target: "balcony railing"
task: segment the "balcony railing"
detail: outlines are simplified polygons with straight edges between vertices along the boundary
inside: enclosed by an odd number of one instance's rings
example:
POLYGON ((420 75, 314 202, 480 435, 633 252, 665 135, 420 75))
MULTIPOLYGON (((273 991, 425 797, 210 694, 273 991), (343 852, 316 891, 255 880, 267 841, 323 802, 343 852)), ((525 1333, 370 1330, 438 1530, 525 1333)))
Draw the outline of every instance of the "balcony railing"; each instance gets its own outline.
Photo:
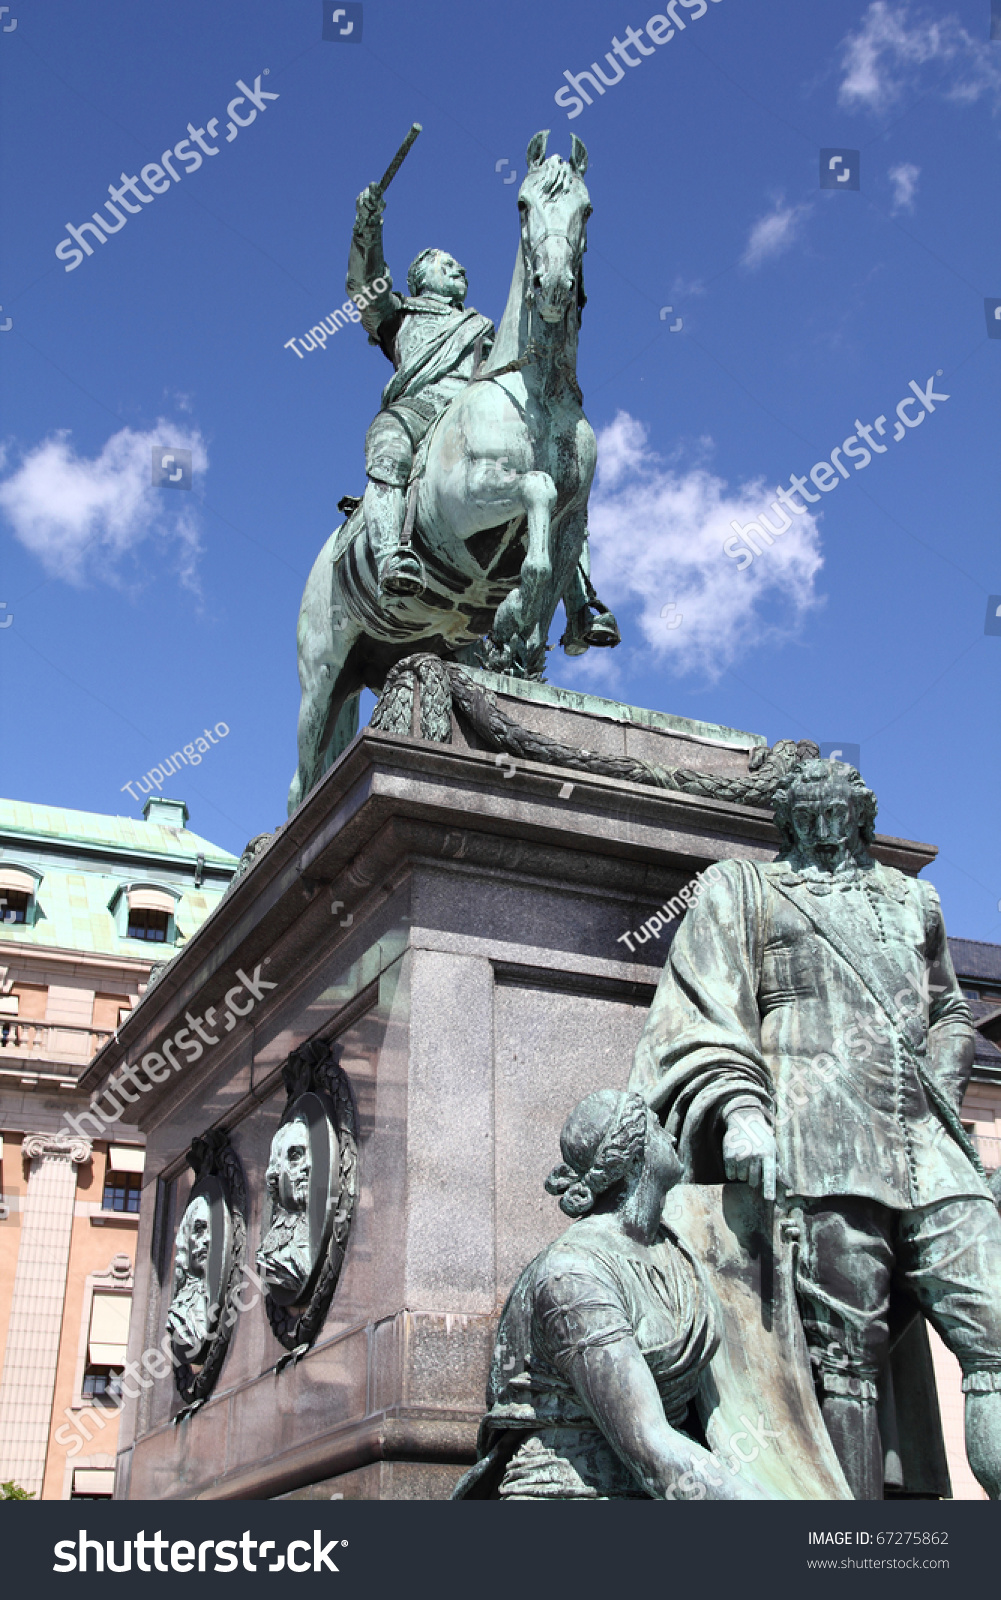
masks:
POLYGON ((113 1031, 77 1024, 34 1021, 0 1017, 0 1069, 35 1068, 50 1065, 81 1071, 107 1040, 113 1037, 113 1031))
POLYGON ((974 1142, 986 1170, 990 1173, 1001 1167, 1001 1137, 974 1133, 974 1142))

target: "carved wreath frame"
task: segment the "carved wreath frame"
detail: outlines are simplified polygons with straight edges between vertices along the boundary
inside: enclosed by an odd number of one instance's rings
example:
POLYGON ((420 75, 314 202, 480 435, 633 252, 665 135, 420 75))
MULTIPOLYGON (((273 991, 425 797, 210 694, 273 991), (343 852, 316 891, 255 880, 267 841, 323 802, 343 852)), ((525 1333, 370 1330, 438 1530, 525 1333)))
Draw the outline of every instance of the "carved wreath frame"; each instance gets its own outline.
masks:
POLYGON ((238 1304, 235 1297, 247 1258, 247 1204, 245 1180, 241 1163, 226 1131, 213 1130, 203 1136, 193 1139, 187 1159, 197 1182, 206 1177, 216 1177, 220 1182, 232 1232, 231 1261, 225 1284, 220 1286, 220 1299, 215 1331, 210 1340, 204 1362, 196 1368, 191 1362, 182 1362, 174 1368, 175 1387, 186 1404, 174 1419, 176 1424, 206 1400, 217 1382, 237 1319, 238 1304))
MULTIPOLYGON (((278 1304, 268 1292, 265 1303, 269 1322, 276 1338, 295 1359, 305 1353, 315 1341, 325 1321, 340 1275, 357 1198, 358 1174, 357 1117, 350 1083, 329 1040, 310 1041, 291 1053, 282 1069, 287 1095, 285 1113, 301 1095, 314 1091, 325 1097, 331 1106, 339 1153, 338 1196, 332 1223, 330 1239, 309 1300, 302 1310, 278 1304)), ((278 1364, 281 1368, 289 1359, 285 1358, 278 1364)))

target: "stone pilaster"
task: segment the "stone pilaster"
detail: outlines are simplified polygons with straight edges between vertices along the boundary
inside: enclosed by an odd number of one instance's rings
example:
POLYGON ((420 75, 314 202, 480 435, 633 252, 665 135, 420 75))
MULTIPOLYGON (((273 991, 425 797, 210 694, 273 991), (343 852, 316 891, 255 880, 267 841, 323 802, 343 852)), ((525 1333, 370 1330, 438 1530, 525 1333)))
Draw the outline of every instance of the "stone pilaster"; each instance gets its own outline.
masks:
POLYGON ((65 1133, 28 1134, 21 1149, 31 1163, 21 1233, 3 1371, 0 1380, 0 1481, 13 1478, 21 1487, 41 1496, 50 1428, 74 1210, 78 1165, 91 1157, 90 1140, 65 1133))

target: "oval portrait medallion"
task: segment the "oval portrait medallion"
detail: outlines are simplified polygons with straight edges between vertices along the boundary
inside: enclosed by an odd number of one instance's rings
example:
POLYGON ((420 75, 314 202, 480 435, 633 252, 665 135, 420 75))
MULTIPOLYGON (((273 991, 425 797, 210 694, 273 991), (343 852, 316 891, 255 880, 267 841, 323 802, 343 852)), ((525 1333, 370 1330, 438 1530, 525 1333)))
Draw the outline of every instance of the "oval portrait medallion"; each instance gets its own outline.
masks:
POLYGON ((193 1141, 188 1159, 196 1177, 175 1236, 172 1296, 165 1323, 175 1358, 175 1383, 183 1399, 200 1403, 210 1391, 222 1365, 236 1315, 231 1303, 245 1259, 246 1219, 245 1185, 239 1161, 224 1132, 215 1131, 193 1141))
POLYGON ((328 1247, 339 1188, 339 1144, 334 1123, 334 1108, 327 1095, 309 1091, 297 1097, 286 1110, 273 1139, 265 1178, 266 1190, 261 1243, 257 1258, 263 1282, 278 1306, 303 1305, 308 1301, 320 1263, 328 1247))
POLYGON ((287 1096, 285 1110, 270 1144, 257 1263, 267 1295, 266 1306, 273 1331, 287 1349, 299 1351, 311 1344, 326 1317, 341 1267, 355 1199, 357 1158, 355 1111, 347 1079, 327 1041, 313 1041, 291 1054, 283 1070, 287 1096))

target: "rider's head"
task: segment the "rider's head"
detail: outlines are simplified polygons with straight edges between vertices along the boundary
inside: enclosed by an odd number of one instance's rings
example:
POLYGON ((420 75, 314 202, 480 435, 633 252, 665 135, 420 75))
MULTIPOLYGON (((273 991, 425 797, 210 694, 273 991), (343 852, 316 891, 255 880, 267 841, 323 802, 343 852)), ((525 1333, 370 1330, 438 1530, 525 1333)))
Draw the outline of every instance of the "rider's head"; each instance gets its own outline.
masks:
POLYGON ((429 249, 420 253, 411 264, 408 274, 408 285, 411 295, 416 297, 426 292, 437 294, 461 308, 468 290, 468 285, 465 271, 452 255, 437 249, 429 249))

